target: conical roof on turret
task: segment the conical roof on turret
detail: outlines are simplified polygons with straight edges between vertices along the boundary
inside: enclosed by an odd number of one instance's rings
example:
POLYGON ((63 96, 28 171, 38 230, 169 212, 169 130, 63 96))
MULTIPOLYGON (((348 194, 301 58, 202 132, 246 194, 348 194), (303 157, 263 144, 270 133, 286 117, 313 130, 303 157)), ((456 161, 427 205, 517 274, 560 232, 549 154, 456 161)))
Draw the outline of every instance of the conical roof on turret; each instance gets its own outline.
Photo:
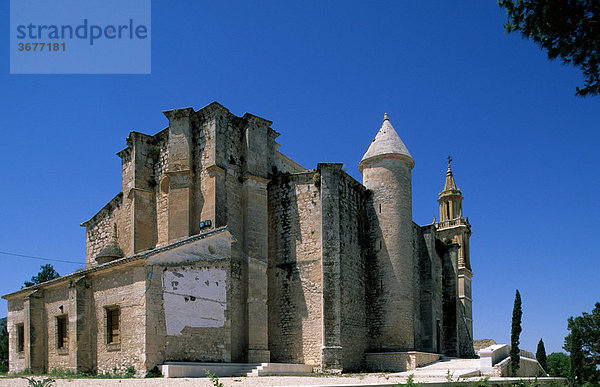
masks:
POLYGON ((378 158, 385 155, 398 156, 409 159, 411 169, 414 164, 414 161, 409 151, 395 130, 390 121, 387 113, 385 113, 382 125, 360 162, 359 167, 362 173, 362 166, 365 161, 374 158, 378 158))

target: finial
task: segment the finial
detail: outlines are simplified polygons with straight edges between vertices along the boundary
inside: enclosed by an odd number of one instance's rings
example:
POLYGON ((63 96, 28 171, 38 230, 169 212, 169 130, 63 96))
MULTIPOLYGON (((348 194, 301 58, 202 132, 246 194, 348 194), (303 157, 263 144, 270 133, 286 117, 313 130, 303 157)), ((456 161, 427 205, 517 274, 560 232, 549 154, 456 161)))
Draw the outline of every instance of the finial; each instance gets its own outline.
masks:
POLYGON ((453 160, 451 155, 448 155, 447 160, 448 158, 448 171, 451 171, 451 163, 453 160))
POLYGON ((386 112, 384 115, 384 121, 388 120, 389 121, 388 113, 386 112))

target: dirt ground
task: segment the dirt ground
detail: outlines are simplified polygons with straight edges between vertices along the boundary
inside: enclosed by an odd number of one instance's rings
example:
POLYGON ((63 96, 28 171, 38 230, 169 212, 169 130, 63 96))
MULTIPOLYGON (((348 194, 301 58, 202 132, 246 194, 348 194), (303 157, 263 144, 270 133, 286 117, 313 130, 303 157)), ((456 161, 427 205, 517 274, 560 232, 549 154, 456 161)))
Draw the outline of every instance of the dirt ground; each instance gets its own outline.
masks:
MULTIPOLYGON (((406 377, 398 376, 389 376, 382 374, 362 374, 360 375, 336 376, 308 377, 300 376, 289 376, 237 377, 223 377, 218 379, 225 387, 236 386, 291 386, 314 385, 331 385, 335 384, 344 385, 390 384, 406 382, 406 377)), ((148 387, 155 386, 167 387, 184 386, 203 386, 210 387, 214 384, 207 378, 155 378, 151 379, 58 379, 50 386, 117 386, 121 387, 140 386, 148 387)), ((28 381, 24 379, 0 379, 0 386, 28 386, 28 381)), ((44 377, 33 377, 37 380, 42 380, 44 377)))

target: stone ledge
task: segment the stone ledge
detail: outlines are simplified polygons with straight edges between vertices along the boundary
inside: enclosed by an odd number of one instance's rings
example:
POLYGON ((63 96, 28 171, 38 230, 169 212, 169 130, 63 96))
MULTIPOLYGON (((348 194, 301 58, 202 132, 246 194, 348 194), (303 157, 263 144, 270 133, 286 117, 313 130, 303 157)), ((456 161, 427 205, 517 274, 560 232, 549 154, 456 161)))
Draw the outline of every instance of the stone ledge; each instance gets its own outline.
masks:
POLYGON ((368 370, 378 372, 382 371, 401 372, 415 369, 418 367, 438 361, 442 356, 438 354, 414 351, 407 351, 405 352, 392 352, 370 353, 365 353, 365 365, 368 370))
POLYGON ((303 364, 273 363, 212 363, 190 362, 166 362, 162 367, 162 374, 167 378, 190 377, 208 377, 207 371, 219 377, 236 376, 253 376, 276 375, 289 375, 308 374, 312 373, 312 366, 303 364))

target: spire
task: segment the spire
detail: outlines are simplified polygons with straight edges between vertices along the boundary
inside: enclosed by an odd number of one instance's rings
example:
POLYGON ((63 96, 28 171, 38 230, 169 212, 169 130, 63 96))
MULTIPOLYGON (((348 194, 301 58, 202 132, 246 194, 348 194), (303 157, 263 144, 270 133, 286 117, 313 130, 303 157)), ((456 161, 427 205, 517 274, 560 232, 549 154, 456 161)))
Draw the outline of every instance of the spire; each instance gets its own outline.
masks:
POLYGON ((440 206, 440 222, 442 223, 449 220, 453 220, 458 218, 462 219, 462 203, 463 197, 461 191, 456 186, 451 168, 451 164, 452 160, 451 156, 448 156, 448 167, 444 187, 442 191, 439 194, 438 202, 440 206))
POLYGON ((414 161, 410 153, 405 145, 402 141, 392 125, 390 121, 387 113, 385 113, 382 125, 359 164, 359 168, 362 172, 363 163, 369 159, 386 155, 404 158, 409 161, 410 167, 414 166, 414 161))
POLYGON ((448 155, 448 166, 445 183, 443 191, 456 190, 458 190, 457 189, 453 176, 451 168, 452 157, 448 155))

